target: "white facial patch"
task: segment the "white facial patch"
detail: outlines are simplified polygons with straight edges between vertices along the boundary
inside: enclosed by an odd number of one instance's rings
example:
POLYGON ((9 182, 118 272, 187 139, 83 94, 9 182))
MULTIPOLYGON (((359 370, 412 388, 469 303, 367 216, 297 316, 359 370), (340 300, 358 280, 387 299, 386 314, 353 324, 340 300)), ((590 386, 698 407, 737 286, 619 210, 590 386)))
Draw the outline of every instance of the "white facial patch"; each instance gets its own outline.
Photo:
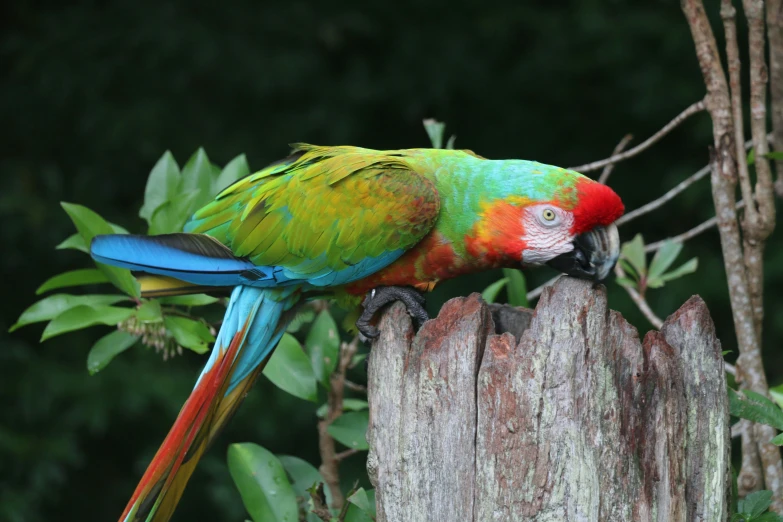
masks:
POLYGON ((527 208, 522 218, 525 235, 521 238, 525 243, 527 247, 522 254, 522 260, 524 264, 536 265, 545 263, 558 256, 572 251, 574 247, 572 243, 574 237, 570 233, 573 223, 573 214, 552 205, 535 205, 527 208))

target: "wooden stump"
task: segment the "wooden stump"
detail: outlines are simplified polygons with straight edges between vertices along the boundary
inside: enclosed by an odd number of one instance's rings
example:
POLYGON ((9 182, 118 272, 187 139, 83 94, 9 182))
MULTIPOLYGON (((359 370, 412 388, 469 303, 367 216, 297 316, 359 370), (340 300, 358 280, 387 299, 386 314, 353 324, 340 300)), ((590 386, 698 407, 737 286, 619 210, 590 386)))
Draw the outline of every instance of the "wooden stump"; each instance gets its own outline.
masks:
POLYGON ((380 323, 381 336, 373 345, 369 363, 369 398, 370 408, 368 472, 375 485, 378 522, 527 521, 718 521, 727 519, 729 485, 729 416, 721 348, 706 306, 700 298, 694 296, 666 321, 660 332, 649 332, 641 343, 636 330, 616 312, 608 310, 604 288, 570 278, 563 278, 544 292, 535 311, 483 303, 478 294, 449 301, 435 320, 428 321, 415 336, 406 310, 399 303, 388 309, 380 323))

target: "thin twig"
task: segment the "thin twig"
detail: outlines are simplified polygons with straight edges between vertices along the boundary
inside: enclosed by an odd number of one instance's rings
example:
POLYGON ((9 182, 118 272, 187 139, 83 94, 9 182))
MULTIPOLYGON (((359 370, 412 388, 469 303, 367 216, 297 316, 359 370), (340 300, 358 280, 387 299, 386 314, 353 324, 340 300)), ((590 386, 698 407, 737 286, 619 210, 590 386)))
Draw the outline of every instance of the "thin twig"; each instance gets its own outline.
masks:
MULTIPOLYGON (((654 313, 645 299, 636 289, 624 286, 629 295, 642 313, 647 319, 656 329, 660 329, 664 322, 654 313)), ((626 277, 626 274, 618 262, 615 266, 614 270, 617 277, 626 277)))
POLYGON ((733 376, 736 376, 736 367, 733 365, 729 363, 724 362, 724 365, 725 371, 733 376))
POLYGON ((600 169, 608 165, 616 163, 632 157, 647 149, 654 144, 689 117, 704 110, 706 105, 702 99, 687 108, 656 133, 641 144, 627 151, 616 154, 606 159, 574 167, 569 167, 569 169, 584 173, 600 169))
POLYGON ((358 335, 349 343, 341 343, 338 365, 334 372, 330 376, 330 387, 327 400, 328 409, 325 418, 318 422, 319 444, 319 450, 322 462, 319 469, 332 495, 332 507, 339 510, 343 505, 345 500, 340 488, 339 465, 341 459, 335 448, 335 441, 329 433, 328 428, 343 412, 343 403, 346 372, 358 348, 358 335))
POLYGON ((359 453, 357 452, 361 451, 355 448, 351 448, 346 450, 345 450, 336 454, 335 457, 338 461, 341 461, 353 455, 359 453))
POLYGON ((323 521, 326 522, 330 522, 333 517, 327 506, 324 491, 324 484, 319 482, 314 493, 311 489, 310 495, 313 502, 313 507, 311 511, 323 521))
MULTIPOLYGON (((624 136, 617 145, 613 151, 612 156, 615 156, 622 152, 630 141, 633 139, 633 135, 629 133, 624 136)), ((599 178, 598 182, 602 184, 606 184, 609 177, 614 169, 615 163, 611 163, 605 166, 599 178)))
POLYGON ((367 387, 362 385, 358 384, 346 379, 344 382, 345 387, 353 391, 360 392, 360 393, 367 394, 367 387))
MULTIPOLYGON (((656 251, 662 247, 666 242, 671 241, 679 243, 683 243, 692 238, 713 227, 717 224, 717 216, 709 219, 697 226, 679 235, 649 244, 645 246, 645 252, 648 253, 656 251)), ((736 203, 736 208, 740 209, 744 207, 744 201, 741 200, 736 203)))

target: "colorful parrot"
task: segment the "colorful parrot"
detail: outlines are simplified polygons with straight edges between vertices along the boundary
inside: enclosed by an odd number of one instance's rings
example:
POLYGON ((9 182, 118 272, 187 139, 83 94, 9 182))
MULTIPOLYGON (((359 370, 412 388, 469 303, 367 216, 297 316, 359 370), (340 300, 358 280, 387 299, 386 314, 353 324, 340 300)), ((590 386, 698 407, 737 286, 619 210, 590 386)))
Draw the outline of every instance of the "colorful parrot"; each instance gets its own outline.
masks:
POLYGON ((374 314, 386 303, 400 299, 419 324, 427 319, 420 291, 429 291, 441 280, 486 269, 547 264, 576 277, 603 280, 619 257, 619 237, 614 221, 624 213, 623 203, 614 191, 573 171, 524 160, 490 161, 469 151, 426 149, 379 151, 347 146, 326 147, 298 144, 290 156, 234 183, 192 216, 183 233, 154 236, 104 235, 93 238, 90 252, 96 261, 146 273, 140 279, 144 297, 232 289, 225 316, 210 356, 192 392, 124 510, 120 521, 168 521, 198 460, 240 404, 258 376, 300 304, 314 297, 330 297, 347 306, 365 306, 356 326, 367 338, 377 337, 377 329, 370 324, 374 314))

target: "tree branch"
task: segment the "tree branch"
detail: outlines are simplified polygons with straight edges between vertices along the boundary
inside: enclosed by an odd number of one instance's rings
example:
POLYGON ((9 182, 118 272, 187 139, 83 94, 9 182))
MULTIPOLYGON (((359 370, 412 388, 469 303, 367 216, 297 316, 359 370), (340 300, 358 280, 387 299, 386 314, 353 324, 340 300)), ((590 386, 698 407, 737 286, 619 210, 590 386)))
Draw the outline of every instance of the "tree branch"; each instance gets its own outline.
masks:
MULTIPOLYGON (((636 289, 629 287, 623 286, 631 298, 645 317, 656 329, 660 329, 664 322, 653 312, 646 300, 636 289)), ((615 275, 619 278, 627 276, 619 263, 614 266, 615 275)))
MULTIPOLYGON (((668 241, 672 241, 682 243, 692 238, 709 229, 717 224, 717 217, 714 217, 679 235, 649 244, 645 246, 645 252, 648 253, 656 251, 668 241)), ((736 205, 737 210, 738 209, 744 208, 744 201, 740 200, 736 205)))
POLYGON ((687 108, 661 129, 641 144, 627 151, 616 154, 606 159, 574 167, 569 167, 569 169, 584 173, 600 169, 608 165, 616 163, 632 157, 642 152, 654 144, 689 117, 705 109, 704 100, 695 103, 687 108))
MULTIPOLYGON (((615 156, 622 152, 630 141, 633 139, 633 135, 629 133, 624 136, 617 145, 613 151, 612 156, 615 156)), ((598 180, 598 182, 602 184, 606 184, 609 177, 614 169, 615 163, 611 163, 605 166, 598 180)))
MULTIPOLYGON (((770 62, 770 85, 772 125, 776 143, 780 146, 783 145, 783 2, 779 0, 766 0, 767 33, 770 62)), ((781 175, 783 171, 783 160, 775 160, 777 179, 775 186, 775 191, 778 197, 783 197, 783 179, 781 175)))

